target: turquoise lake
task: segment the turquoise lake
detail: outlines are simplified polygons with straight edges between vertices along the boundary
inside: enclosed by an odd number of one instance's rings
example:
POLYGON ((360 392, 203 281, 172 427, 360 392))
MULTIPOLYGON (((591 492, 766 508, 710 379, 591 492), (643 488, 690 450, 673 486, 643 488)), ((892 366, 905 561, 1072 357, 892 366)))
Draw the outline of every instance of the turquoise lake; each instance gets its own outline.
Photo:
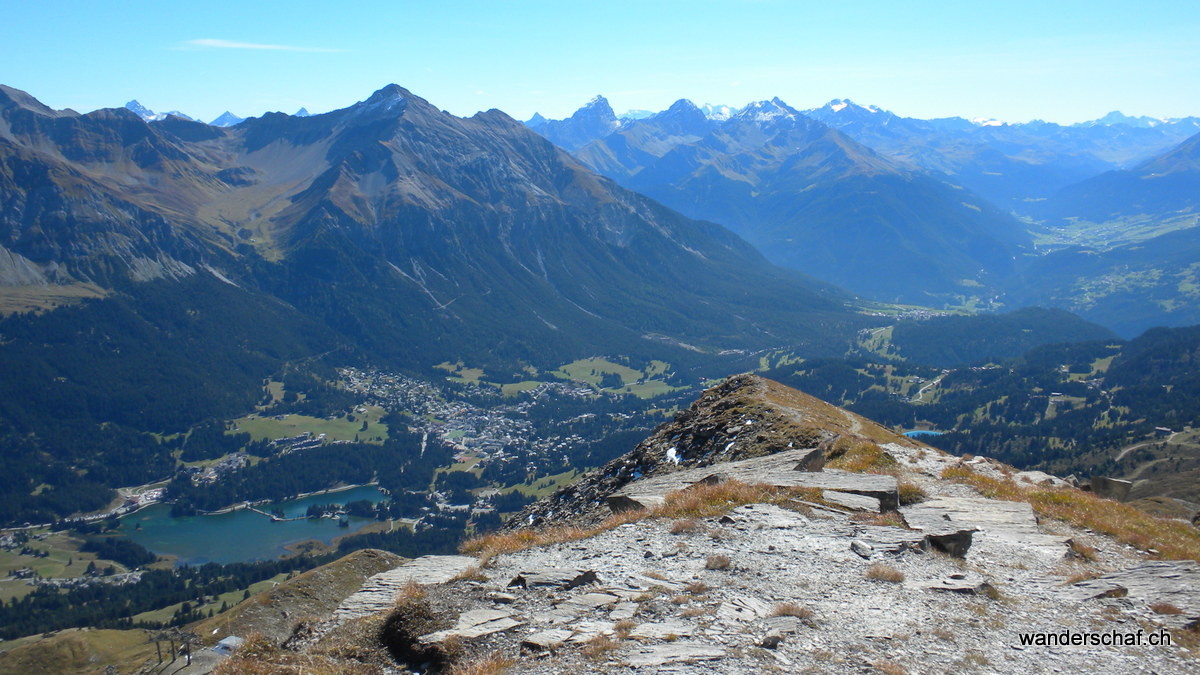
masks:
MULTIPOLYGON (((329 545, 337 537, 351 533, 374 521, 369 518, 350 518, 348 527, 339 527, 337 520, 328 518, 282 522, 273 522, 266 516, 244 509, 223 514, 171 518, 169 504, 158 504, 122 518, 120 533, 156 554, 177 556, 179 564, 197 565, 209 562, 225 563, 275 559, 287 553, 286 546, 310 540, 318 540, 329 545)), ((376 503, 386 497, 374 486, 362 486, 338 492, 311 496, 274 505, 261 505, 256 508, 269 512, 276 507, 282 508, 287 517, 304 516, 309 505, 334 503, 341 504, 365 499, 376 503)))
POLYGON ((914 438, 922 436, 935 436, 944 434, 944 432, 931 430, 912 430, 903 432, 903 435, 914 438))

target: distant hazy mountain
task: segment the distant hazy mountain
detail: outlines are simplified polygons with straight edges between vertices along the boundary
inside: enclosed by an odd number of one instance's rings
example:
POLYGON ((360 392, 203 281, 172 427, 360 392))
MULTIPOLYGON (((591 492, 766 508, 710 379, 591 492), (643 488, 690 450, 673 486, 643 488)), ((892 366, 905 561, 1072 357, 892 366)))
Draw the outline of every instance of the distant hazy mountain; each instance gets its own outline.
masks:
POLYGON ((621 126, 621 122, 614 113, 608 101, 602 96, 596 96, 567 119, 559 120, 548 120, 537 113, 526 125, 559 146, 569 151, 573 151, 592 141, 605 136, 621 126))
POLYGON ((1057 219, 1078 218, 1092 222, 1103 223, 1131 216, 1146 216, 1171 217, 1183 214, 1200 213, 1200 132, 1179 145, 1128 170, 1111 171, 1064 188, 1056 193, 1039 211, 1046 217, 1057 219))
POLYGON ((295 117, 308 117, 312 115, 305 107, 301 107, 297 112, 292 115, 295 117))
MULTIPOLYGON (((969 192, 882 156, 776 99, 751 104, 724 120, 710 116, 689 101, 680 100, 664 111, 643 120, 628 120, 612 132, 578 149, 575 154, 589 166, 630 188, 653 197, 689 216, 711 220, 731 227, 778 264, 797 269, 877 299, 940 304, 958 295, 988 295, 988 288, 1012 270, 1013 259, 1028 241, 1017 222, 969 192)), ((571 118, 582 117, 591 104, 571 118)))
POLYGON ((235 115, 228 111, 226 111, 210 123, 210 126, 225 127, 233 126, 243 121, 245 119, 236 115, 235 115))
POLYGON ((901 117, 873 106, 861 106, 845 99, 836 99, 822 107, 804 112, 888 156, 947 176, 1008 210, 1036 215, 1041 201, 1064 187, 1111 170, 1127 167, 1157 154, 1200 131, 1200 119, 1153 120, 1112 113, 1097 121, 1065 126, 1037 121, 1021 124, 989 124, 957 118, 925 120, 901 117))

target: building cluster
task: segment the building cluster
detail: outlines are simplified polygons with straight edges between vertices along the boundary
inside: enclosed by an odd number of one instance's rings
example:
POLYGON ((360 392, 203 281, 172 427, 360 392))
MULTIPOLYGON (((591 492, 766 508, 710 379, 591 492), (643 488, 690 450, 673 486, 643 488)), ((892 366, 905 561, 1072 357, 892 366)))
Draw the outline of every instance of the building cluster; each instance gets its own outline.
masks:
POLYGON ((392 411, 407 411, 413 414, 409 426, 431 439, 448 444, 463 458, 474 456, 489 459, 501 459, 514 454, 529 459, 558 455, 583 439, 577 436, 552 436, 538 439, 534 425, 528 418, 529 410, 540 397, 553 395, 583 397, 595 396, 595 391, 586 386, 570 383, 542 383, 516 400, 505 399, 503 403, 485 409, 464 400, 448 399, 442 390, 432 383, 382 371, 345 368, 340 370, 343 386, 362 396, 365 402, 392 411))

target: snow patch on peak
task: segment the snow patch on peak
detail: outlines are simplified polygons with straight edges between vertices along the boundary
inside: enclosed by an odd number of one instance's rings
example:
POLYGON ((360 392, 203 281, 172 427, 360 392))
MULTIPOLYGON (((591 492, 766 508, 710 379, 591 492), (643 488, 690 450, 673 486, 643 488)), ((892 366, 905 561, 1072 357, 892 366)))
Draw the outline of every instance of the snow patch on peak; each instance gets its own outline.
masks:
POLYGON ((1005 122, 991 118, 975 117, 970 120, 973 125, 984 127, 995 127, 1006 126, 1005 122))
POLYGON ((830 108, 835 112, 839 112, 849 106, 849 103, 843 101, 836 103, 831 103, 830 108))
POLYGON ((724 121, 729 119, 739 111, 729 105, 713 104, 706 103, 698 107, 701 111, 708 119, 716 121, 724 121))

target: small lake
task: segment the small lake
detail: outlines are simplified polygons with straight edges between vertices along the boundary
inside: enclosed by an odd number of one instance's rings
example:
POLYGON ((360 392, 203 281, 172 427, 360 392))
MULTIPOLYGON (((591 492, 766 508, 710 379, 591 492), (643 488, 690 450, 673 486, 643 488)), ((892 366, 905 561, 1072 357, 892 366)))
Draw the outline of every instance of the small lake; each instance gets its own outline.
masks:
POLYGON ((903 435, 909 437, 914 438, 924 436, 935 436, 942 435, 946 432, 930 430, 910 430, 903 432, 903 435))
MULTIPOLYGON (((218 515, 205 515, 171 518, 169 504, 157 504, 122 518, 120 533, 156 554, 177 556, 179 564, 197 565, 209 562, 225 563, 275 559, 288 553, 286 546, 310 540, 318 540, 329 545, 337 537, 352 533, 371 523, 374 519, 350 517, 348 527, 339 527, 337 520, 328 518, 281 522, 274 522, 269 517, 244 509, 218 515)), ((375 503, 386 498, 375 486, 362 486, 342 491, 315 495, 278 504, 259 505, 258 509, 268 512, 277 507, 282 508, 287 517, 303 517, 310 505, 335 503, 342 504, 365 499, 375 503)))

